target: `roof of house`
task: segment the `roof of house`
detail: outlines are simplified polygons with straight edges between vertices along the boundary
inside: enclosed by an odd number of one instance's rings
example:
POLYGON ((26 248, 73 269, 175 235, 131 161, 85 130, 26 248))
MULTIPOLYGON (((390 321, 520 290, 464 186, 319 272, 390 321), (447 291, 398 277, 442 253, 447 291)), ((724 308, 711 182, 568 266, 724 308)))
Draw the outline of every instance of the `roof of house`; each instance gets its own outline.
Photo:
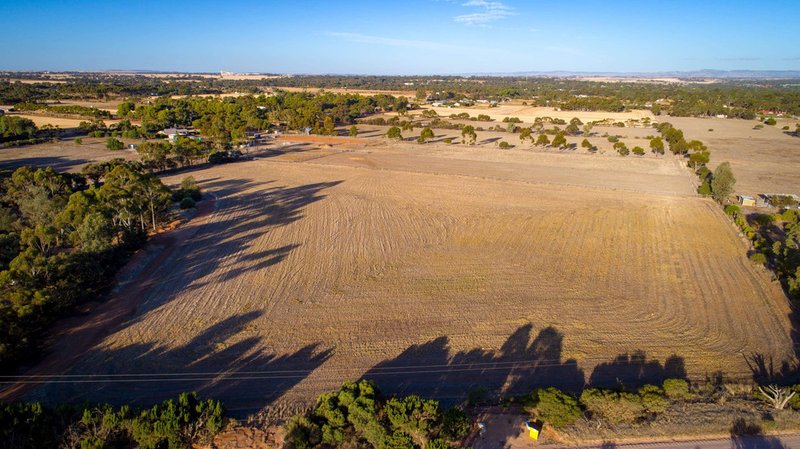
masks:
POLYGON ((168 135, 173 134, 187 134, 191 132, 191 130, 183 128, 176 128, 172 127, 174 128, 168 128, 161 131, 159 132, 168 135))

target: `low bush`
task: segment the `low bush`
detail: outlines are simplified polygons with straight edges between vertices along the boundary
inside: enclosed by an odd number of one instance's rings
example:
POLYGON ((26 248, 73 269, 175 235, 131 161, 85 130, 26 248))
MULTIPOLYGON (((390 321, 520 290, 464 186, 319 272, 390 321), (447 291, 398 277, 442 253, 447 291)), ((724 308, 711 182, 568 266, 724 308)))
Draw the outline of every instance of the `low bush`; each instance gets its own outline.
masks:
POLYGON ((691 394, 689 390, 689 385, 687 381, 683 379, 666 379, 662 385, 664 393, 669 400, 685 400, 691 398, 691 394))
POLYGON ((442 435, 448 439, 454 441, 465 437, 468 433, 471 426, 471 421, 463 411, 455 407, 449 409, 444 413, 442 421, 442 435))
POLYGON ((645 385, 638 390, 642 405, 647 413, 655 415, 665 412, 669 404, 669 400, 665 396, 664 390, 658 386, 650 385, 645 385))
POLYGON ((121 150, 125 147, 124 146, 123 142, 117 139, 112 137, 113 138, 108 138, 106 141, 106 148, 110 150, 116 151, 121 150))
POLYGON ((641 418, 645 412, 645 408, 639 396, 631 393, 593 388, 590 388, 583 391, 580 397, 580 401, 585 407, 592 417, 606 421, 613 424, 632 423, 641 418))
POLYGON ((767 263, 767 258, 765 254, 760 252, 754 252, 748 256, 750 260, 754 263, 759 265, 763 265, 767 263))
POLYGON ((551 387, 546 389, 538 389, 531 393, 530 400, 531 405, 536 409, 537 414, 540 419, 556 428, 564 427, 574 423, 577 419, 581 417, 582 413, 576 398, 555 388, 551 387))
POLYGON ((740 207, 737 205, 731 204, 724 206, 724 211, 727 215, 731 216, 735 216, 739 214, 741 211, 740 207))

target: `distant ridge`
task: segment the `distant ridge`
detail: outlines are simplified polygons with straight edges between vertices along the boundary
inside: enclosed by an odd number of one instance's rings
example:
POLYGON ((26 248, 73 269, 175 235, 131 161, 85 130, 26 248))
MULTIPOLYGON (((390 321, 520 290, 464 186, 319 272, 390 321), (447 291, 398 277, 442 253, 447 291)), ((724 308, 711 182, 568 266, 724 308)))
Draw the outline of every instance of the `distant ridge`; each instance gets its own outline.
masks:
POLYGON ((469 76, 508 76, 555 77, 609 77, 632 78, 670 78, 693 79, 703 78, 726 79, 777 79, 800 78, 800 70, 725 70, 703 69, 694 71, 635 72, 592 72, 570 71, 535 71, 492 73, 471 73, 462 75, 469 76))

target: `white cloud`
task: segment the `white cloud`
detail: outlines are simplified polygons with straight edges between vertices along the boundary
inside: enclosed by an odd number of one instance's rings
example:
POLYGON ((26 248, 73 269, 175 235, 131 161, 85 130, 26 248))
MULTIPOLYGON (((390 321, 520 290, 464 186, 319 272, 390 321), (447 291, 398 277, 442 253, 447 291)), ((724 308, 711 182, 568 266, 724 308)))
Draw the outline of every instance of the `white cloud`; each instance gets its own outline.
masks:
POLYGON ((469 0, 461 6, 479 9, 479 11, 474 13, 459 15, 454 17, 454 21, 471 26, 487 26, 488 23, 503 19, 510 16, 515 15, 513 8, 499 1, 475 0, 469 0))
POLYGON ((380 45, 399 47, 418 48, 432 50, 452 50, 458 48, 453 46, 436 42, 417 40, 401 39, 360 34, 361 33, 341 32, 324 32, 325 35, 342 39, 353 42, 380 45))

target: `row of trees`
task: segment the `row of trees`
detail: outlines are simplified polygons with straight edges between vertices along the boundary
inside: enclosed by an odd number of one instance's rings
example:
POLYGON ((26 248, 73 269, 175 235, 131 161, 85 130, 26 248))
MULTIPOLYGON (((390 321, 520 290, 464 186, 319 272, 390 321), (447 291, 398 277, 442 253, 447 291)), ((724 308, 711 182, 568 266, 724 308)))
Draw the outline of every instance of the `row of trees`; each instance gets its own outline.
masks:
POLYGON ((160 449, 187 449, 199 444, 207 444, 225 425, 224 407, 220 401, 199 399, 195 393, 184 393, 175 398, 145 409, 137 409, 127 406, 117 408, 110 405, 61 406, 53 408, 37 403, 0 404, 0 445, 7 449, 54 449, 58 448, 79 449, 123 448, 160 449))
POLYGON ((146 173, 140 164, 115 160, 107 163, 87 165, 81 175, 59 173, 51 169, 19 168, 0 183, 0 331, 0 364, 4 371, 12 370, 16 362, 31 354, 45 331, 56 318, 68 312, 81 301, 96 297, 130 252, 146 239, 148 229, 155 229, 171 203, 172 193, 155 175, 146 173))
POLYGON ((358 382, 348 382, 337 392, 324 394, 319 397, 316 406, 308 413, 294 417, 287 425, 287 442, 295 449, 305 449, 351 447, 370 447, 378 449, 450 449, 450 442, 462 439, 470 429, 471 422, 461 410, 453 408, 442 413, 438 402, 414 395, 401 398, 383 398, 372 381, 363 380, 358 382))
POLYGON ((64 105, 37 103, 26 102, 15 105, 15 109, 19 111, 36 111, 45 112, 53 114, 78 116, 99 119, 109 119, 113 116, 108 111, 95 108, 77 105, 64 105))

